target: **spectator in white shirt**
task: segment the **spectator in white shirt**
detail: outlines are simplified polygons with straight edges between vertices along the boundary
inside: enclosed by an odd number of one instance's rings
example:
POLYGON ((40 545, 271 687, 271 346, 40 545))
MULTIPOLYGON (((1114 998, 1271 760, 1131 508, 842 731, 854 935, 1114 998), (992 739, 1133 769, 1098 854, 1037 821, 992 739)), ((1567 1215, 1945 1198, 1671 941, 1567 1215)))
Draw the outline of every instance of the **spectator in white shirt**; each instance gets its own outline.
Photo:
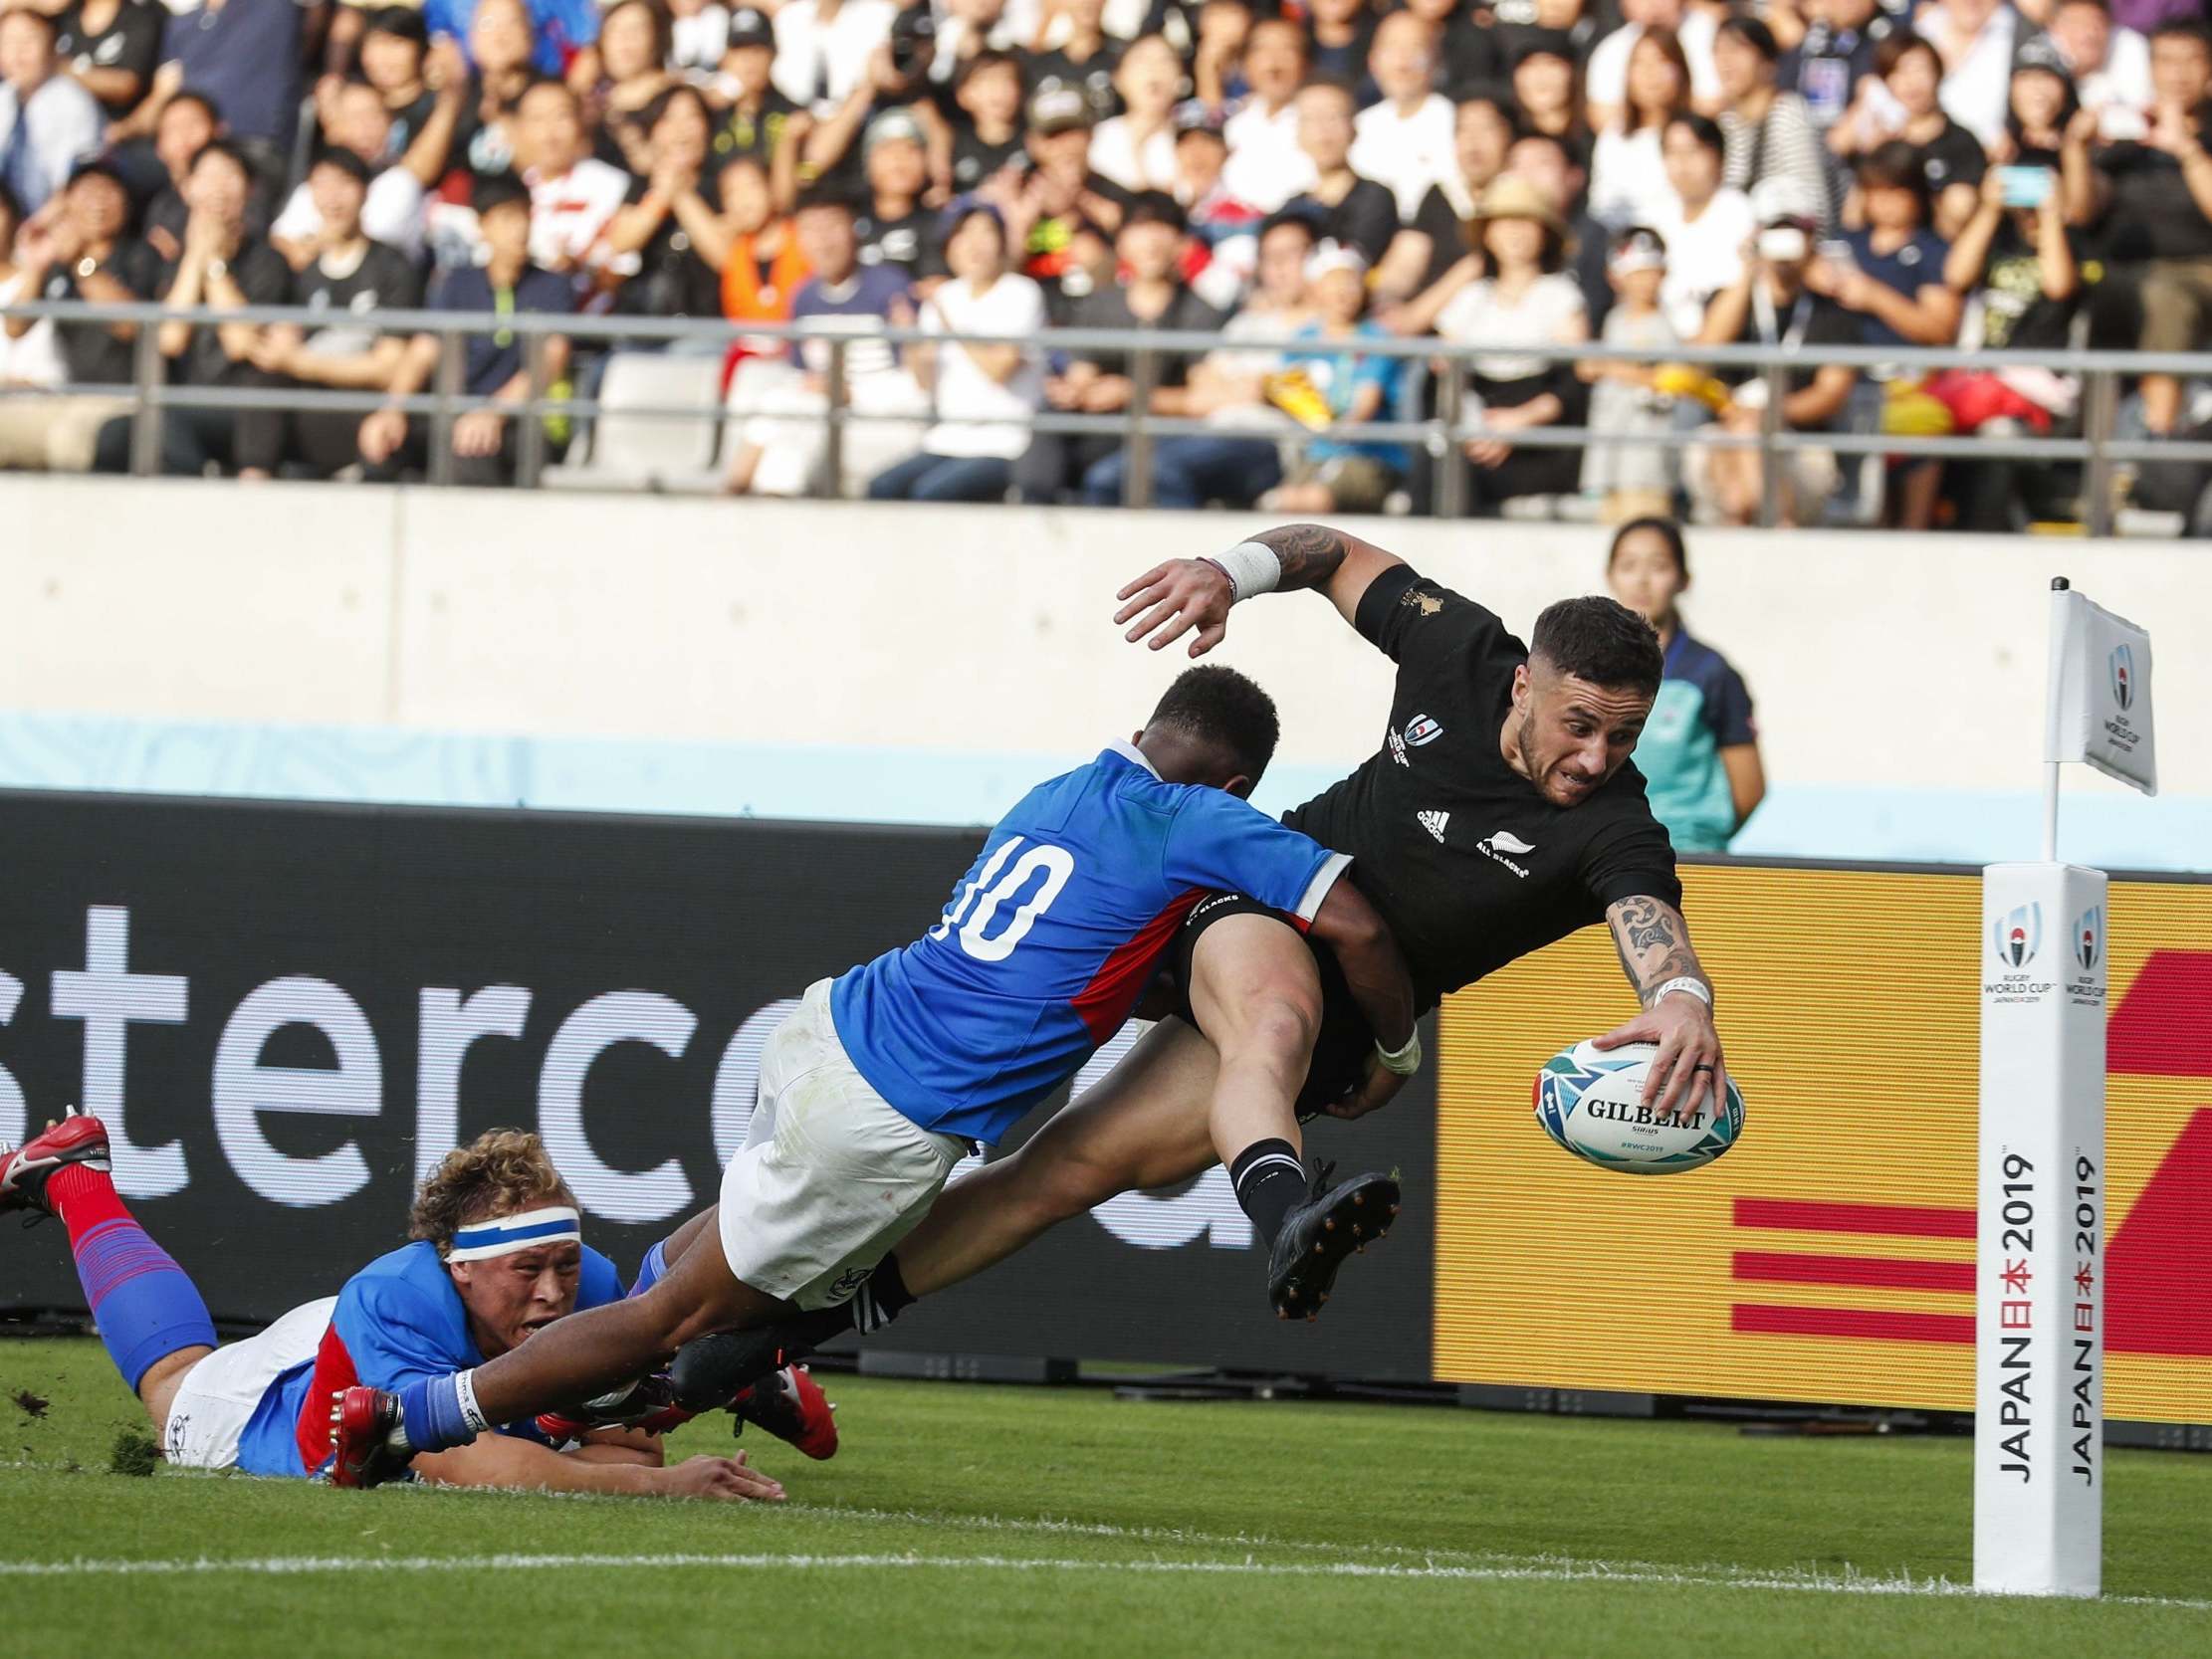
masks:
POLYGON ((1745 248, 1757 226, 1752 204, 1743 191, 1722 186, 1724 143, 1718 124, 1703 116, 1684 112, 1671 119, 1661 137, 1668 193, 1654 206, 1649 223, 1660 236, 1668 255, 1660 302, 1678 335, 1693 338, 1703 326, 1711 298, 1742 279, 1745 248))
POLYGON ((1663 159, 1662 136, 1667 123, 1690 108, 1690 78, 1682 50, 1672 31, 1656 26, 1643 31, 1630 54, 1623 100, 1611 123, 1599 132, 1593 150, 1588 212, 1611 231, 1647 223, 1656 205, 1670 195, 1663 159))
POLYGON ((1685 62, 1688 82, 1686 97, 1705 108, 1717 105, 1722 93, 1712 57, 1719 19, 1708 9, 1690 7, 1685 0, 1622 0, 1623 23, 1592 48, 1586 65, 1584 92, 1593 128, 1603 131, 1614 123, 1628 98, 1627 87, 1633 50, 1648 30, 1666 30, 1675 36, 1685 62))
POLYGON ((0 183, 10 188, 25 214, 36 215, 67 181, 74 163, 99 148, 105 120, 99 104, 83 86, 63 73, 54 46, 56 27, 52 19, 24 5, 0 13, 0 183))
POLYGON ((2059 0, 2049 20, 2049 38, 2068 62, 2082 107, 2101 113, 2109 106, 2129 111, 2147 110, 2153 102, 2148 41, 2139 32, 2113 23, 2108 0, 2059 0))
POLYGON ((2006 0, 1932 0, 1915 15, 1913 31, 1933 44, 1944 66, 1940 103, 1947 113, 1987 147, 1996 144, 2004 133, 2018 17, 2006 0))
POLYGON ((1485 437, 1463 439, 1459 447, 1472 466, 1467 479, 1477 514, 1494 515, 1503 502, 1530 495, 1572 494, 1578 489, 1582 458, 1576 451, 1513 444, 1512 434, 1546 425, 1570 424, 1568 397, 1578 389, 1572 361, 1538 354, 1533 348, 1577 345, 1590 338, 1584 296, 1573 278, 1562 274, 1567 230, 1546 191, 1508 172, 1486 189, 1468 233, 1470 244, 1483 256, 1487 274, 1458 291, 1436 319, 1436 330, 1442 338, 1489 348, 1465 363, 1485 437))
POLYGON ((1245 47, 1243 69, 1250 95, 1223 127, 1229 153, 1222 182, 1235 197, 1270 213, 1292 197, 1311 188, 1318 177, 1312 162, 1298 144, 1295 95, 1305 79, 1308 58, 1304 33, 1296 24, 1278 18, 1253 24, 1245 47))
POLYGON ((628 174, 591 156, 576 94, 558 82, 536 83, 520 102, 517 119, 517 156, 533 203, 530 248, 532 263, 553 272, 576 272, 593 263, 602 236, 614 214, 624 205, 629 185, 628 174))
POLYGON ((1435 29, 1411 11, 1391 13, 1377 28, 1369 54, 1369 70, 1384 98, 1355 116, 1355 137, 1350 158, 1355 171, 1391 188, 1403 219, 1412 220, 1428 191, 1453 171, 1453 105, 1433 89, 1437 66, 1435 29))
MULTIPOLYGON (((63 383, 67 372, 59 351, 53 321, 43 318, 29 325, 19 337, 0 327, 0 386, 51 388, 63 383)), ((11 256, 25 216, 5 184, 0 184, 0 307, 41 299, 38 271, 13 263, 11 256)), ((0 405, 0 415, 13 412, 0 405)))
POLYGON ((1173 113, 1181 94, 1183 73, 1180 56, 1162 35, 1147 35, 1130 44, 1115 71, 1114 84, 1125 105, 1124 112, 1098 124, 1091 133, 1089 157, 1090 169, 1125 191, 1174 190, 1177 183, 1173 113))
MULTIPOLYGON (((391 117, 380 94, 364 81, 344 84, 331 100, 326 136, 332 148, 352 152, 373 170, 361 216, 360 231, 370 239, 397 249, 410 260, 419 260, 424 244, 425 187, 403 160, 385 167, 381 163, 390 143, 391 117)), ((313 193, 305 180, 294 191, 270 231, 270 239, 299 271, 318 253, 322 221, 313 193)), ((457 104, 466 88, 451 88, 447 94, 457 104)))
POLYGON ((825 116, 835 111, 868 78, 871 55, 888 40, 898 9, 890 0, 790 0, 774 12, 776 49, 774 78, 776 88, 800 106, 825 116))
MULTIPOLYGON (((875 500, 990 502, 1002 500, 1011 482, 1013 463, 1029 443, 1029 420, 1043 403, 1043 370, 1034 348, 1019 343, 949 343, 910 350, 916 378, 932 391, 938 422, 924 435, 922 451, 878 475, 867 492, 875 500)), ((926 332, 995 334, 1015 338, 1037 334, 1046 324, 1043 297, 1033 281, 1007 271, 1006 228, 996 209, 965 196, 948 208, 944 254, 953 275, 922 306, 920 325, 926 332)))

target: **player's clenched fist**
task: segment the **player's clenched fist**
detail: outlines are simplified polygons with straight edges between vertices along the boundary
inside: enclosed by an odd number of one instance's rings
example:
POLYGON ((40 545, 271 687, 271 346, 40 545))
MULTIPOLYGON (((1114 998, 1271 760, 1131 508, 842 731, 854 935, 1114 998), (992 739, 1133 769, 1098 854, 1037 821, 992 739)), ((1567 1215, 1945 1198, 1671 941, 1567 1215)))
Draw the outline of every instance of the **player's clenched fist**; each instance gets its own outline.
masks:
POLYGON ((1176 559, 1159 564, 1120 590, 1116 597, 1125 602, 1114 618, 1117 624, 1131 624, 1124 638, 1134 643, 1150 633, 1149 648, 1160 650, 1194 629, 1198 631, 1188 653, 1194 658, 1207 653, 1224 637, 1227 617, 1235 596, 1230 578, 1218 563, 1203 559, 1176 559))
POLYGON ((780 1484, 749 1467, 744 1452, 732 1457, 700 1455, 660 1471, 668 1495, 728 1501, 782 1501, 785 1495, 780 1484))

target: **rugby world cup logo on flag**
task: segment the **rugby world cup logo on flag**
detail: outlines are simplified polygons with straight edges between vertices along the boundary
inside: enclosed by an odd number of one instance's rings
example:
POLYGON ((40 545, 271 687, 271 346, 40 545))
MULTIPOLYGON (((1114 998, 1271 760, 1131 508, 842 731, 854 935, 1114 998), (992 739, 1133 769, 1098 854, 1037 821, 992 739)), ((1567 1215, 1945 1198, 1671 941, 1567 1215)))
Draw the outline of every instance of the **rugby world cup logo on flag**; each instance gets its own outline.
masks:
POLYGON ((2042 921, 2040 903, 2030 903, 2016 908, 1993 925, 1993 943, 2000 961, 2015 968, 2023 967, 2034 959, 2040 948, 2042 921))
POLYGON ((2094 970, 2101 957, 2103 927, 2102 906, 2091 908, 2076 919, 2073 928, 2073 951, 2076 960, 2085 971, 2094 970))
POLYGON ((2131 646, 2124 642, 2113 648, 2108 659, 2111 688, 2117 706, 2123 713, 2130 708, 2135 695, 2134 668, 2131 646))

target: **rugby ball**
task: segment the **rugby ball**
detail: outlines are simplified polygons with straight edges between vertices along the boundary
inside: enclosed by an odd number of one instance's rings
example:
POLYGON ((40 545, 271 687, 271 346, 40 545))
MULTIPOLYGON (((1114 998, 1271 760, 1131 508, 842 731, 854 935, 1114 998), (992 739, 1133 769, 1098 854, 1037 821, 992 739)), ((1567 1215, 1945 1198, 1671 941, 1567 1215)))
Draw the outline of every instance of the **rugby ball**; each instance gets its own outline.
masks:
POLYGON ((1726 1152, 1740 1136, 1744 1118, 1743 1097, 1731 1078, 1724 1105, 1717 1114, 1708 1098, 1687 1118, 1662 1118, 1643 1103, 1643 1090, 1659 1046, 1641 1042, 1604 1050, 1585 1040, 1551 1058, 1538 1074, 1533 1091, 1536 1119, 1553 1141, 1579 1157, 1603 1168, 1638 1174, 1671 1174, 1700 1167, 1726 1152))

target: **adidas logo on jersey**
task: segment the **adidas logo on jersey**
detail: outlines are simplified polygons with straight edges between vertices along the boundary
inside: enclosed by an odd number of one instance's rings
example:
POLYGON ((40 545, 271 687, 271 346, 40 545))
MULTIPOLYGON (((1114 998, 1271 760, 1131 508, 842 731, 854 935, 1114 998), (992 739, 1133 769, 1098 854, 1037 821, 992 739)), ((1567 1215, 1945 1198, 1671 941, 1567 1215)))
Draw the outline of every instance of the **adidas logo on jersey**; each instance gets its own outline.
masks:
POLYGON ((1417 819, 1438 844, 1442 844, 1445 839, 1445 829, 1450 816, 1448 811, 1424 810, 1417 813, 1417 819))

